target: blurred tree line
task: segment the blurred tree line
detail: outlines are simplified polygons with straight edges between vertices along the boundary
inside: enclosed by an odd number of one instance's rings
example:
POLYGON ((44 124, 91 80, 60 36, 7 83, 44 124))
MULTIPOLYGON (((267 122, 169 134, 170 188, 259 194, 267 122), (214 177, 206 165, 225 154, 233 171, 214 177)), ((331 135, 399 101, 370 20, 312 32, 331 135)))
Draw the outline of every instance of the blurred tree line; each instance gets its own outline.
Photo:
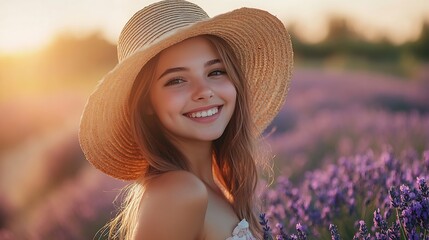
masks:
MULTIPOLYGON (((91 34, 79 37, 71 33, 63 33, 58 35, 49 45, 37 52, 25 55, 0 55, 0 88, 0 95, 9 95, 14 92, 19 91, 27 92, 41 90, 75 87, 81 88, 92 87, 105 73, 114 67, 117 62, 116 49, 114 44, 106 40, 100 32, 95 32, 91 34)), ((296 29, 293 25, 289 27, 292 38, 297 66, 335 67, 348 70, 355 69, 373 70, 401 75, 409 79, 415 77, 415 73, 425 69, 429 60, 429 21, 423 24, 420 36, 417 40, 404 43, 400 45, 396 45, 385 39, 378 41, 369 41, 350 27, 344 18, 333 18, 329 25, 329 34, 323 41, 316 43, 307 43, 297 37, 296 29)))
POLYGON ((0 100, 17 94, 26 95, 34 93, 56 92, 60 89, 79 89, 86 91, 94 86, 95 82, 117 63, 115 46, 104 38, 100 32, 94 32, 88 35, 82 36, 78 36, 74 34, 65 32, 58 35, 46 46, 36 51, 32 52, 4 55, 0 55, 0 100))
POLYGON ((360 34, 350 28, 346 20, 341 18, 334 18, 330 20, 329 28, 329 32, 326 38, 321 42, 314 44, 309 44, 302 41, 292 33, 296 31, 294 26, 291 26, 292 38, 293 39, 295 55, 299 58, 310 59, 322 59, 336 55, 343 55, 358 58, 364 58, 371 61, 397 61, 405 54, 410 55, 421 61, 429 61, 429 22, 424 22, 421 29, 420 36, 416 41, 407 42, 397 46, 385 38, 378 41, 368 41, 360 34))
POLYGON ((75 37, 70 34, 65 34, 59 35, 41 55, 41 61, 45 70, 51 74, 56 75, 63 75, 61 76, 73 75, 77 73, 88 73, 93 71, 98 68, 110 68, 116 64, 116 49, 114 45, 106 40, 101 33, 96 32, 82 38, 75 37))
POLYGON ((295 54, 295 58, 297 65, 305 65, 327 67, 335 66, 334 67, 348 70, 359 69, 369 70, 402 76, 406 79, 423 79, 427 78, 427 64, 429 61, 429 21, 424 22, 422 25, 419 38, 413 41, 409 41, 399 45, 392 43, 389 39, 385 38, 375 41, 370 41, 364 38, 361 33, 354 31, 345 18, 331 18, 329 25, 328 35, 324 40, 317 43, 309 44, 297 37, 296 29, 293 25, 289 26, 291 34, 295 54))

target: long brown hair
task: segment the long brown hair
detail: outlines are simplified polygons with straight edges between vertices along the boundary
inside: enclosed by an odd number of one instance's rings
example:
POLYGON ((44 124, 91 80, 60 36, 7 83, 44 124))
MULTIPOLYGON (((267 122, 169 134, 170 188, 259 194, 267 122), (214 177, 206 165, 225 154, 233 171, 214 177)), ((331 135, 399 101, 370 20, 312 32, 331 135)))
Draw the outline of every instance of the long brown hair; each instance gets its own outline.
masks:
MULTIPOLYGON (((232 206, 239 219, 246 219, 249 223, 253 233, 260 237, 261 231, 255 213, 255 206, 254 195, 257 182, 256 157, 256 142, 259 138, 255 130, 250 113, 249 92, 246 79, 232 48, 228 45, 226 41, 218 37, 210 35, 204 35, 216 48, 224 64, 229 77, 236 89, 237 95, 236 105, 230 121, 221 137, 213 142, 213 167, 215 176, 229 195, 232 206)), ((149 92, 158 58, 156 55, 142 69, 137 77, 130 94, 129 103, 131 117, 130 121, 135 139, 141 149, 148 164, 140 181, 131 184, 126 188, 124 200, 118 214, 106 227, 110 227, 109 234, 109 239, 131 239, 137 220, 137 214, 141 197, 144 191, 144 185, 147 180, 162 173, 175 170, 184 170, 189 171, 189 166, 186 158, 162 133, 158 119, 154 114, 148 114, 149 92)))

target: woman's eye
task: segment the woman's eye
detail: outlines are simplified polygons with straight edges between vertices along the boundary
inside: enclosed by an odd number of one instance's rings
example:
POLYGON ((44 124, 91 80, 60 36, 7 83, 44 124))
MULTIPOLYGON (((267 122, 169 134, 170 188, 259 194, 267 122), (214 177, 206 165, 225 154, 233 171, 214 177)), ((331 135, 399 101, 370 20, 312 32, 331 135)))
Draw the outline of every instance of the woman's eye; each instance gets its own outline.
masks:
POLYGON ((184 80, 179 78, 174 78, 176 79, 172 79, 168 81, 165 85, 165 86, 169 86, 179 84, 184 82, 184 80))
POLYGON ((226 74, 226 71, 224 70, 217 70, 210 72, 209 76, 215 76, 222 75, 226 74))

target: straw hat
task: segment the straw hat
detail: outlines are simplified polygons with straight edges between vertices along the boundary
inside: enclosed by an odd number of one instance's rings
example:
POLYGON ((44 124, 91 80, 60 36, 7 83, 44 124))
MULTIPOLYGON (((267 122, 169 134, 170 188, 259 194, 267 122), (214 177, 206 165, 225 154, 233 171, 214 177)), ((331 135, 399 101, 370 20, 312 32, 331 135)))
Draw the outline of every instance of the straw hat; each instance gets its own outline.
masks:
POLYGON ((169 0, 155 3, 140 10, 126 23, 120 35, 118 45, 118 54, 119 64, 104 77, 88 100, 81 119, 79 135, 80 144, 86 157, 96 168, 113 177, 125 180, 135 180, 143 174, 147 167, 147 162, 143 158, 139 148, 133 138, 130 126, 130 111, 127 105, 128 97, 134 81, 142 66, 161 51, 188 38, 206 34, 218 36, 230 44, 236 55, 249 85, 251 100, 251 111, 254 122, 261 132, 265 129, 280 109, 288 91, 293 61, 291 41, 289 34, 280 20, 266 11, 248 8, 242 8, 211 18, 198 6, 190 2, 169 0))

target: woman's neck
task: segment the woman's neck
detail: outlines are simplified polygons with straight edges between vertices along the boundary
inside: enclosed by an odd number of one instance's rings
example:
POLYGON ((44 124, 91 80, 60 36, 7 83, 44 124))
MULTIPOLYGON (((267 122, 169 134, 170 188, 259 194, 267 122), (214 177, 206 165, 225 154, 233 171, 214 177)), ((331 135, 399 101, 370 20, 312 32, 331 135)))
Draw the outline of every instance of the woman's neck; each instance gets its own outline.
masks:
POLYGON ((189 161, 190 171, 198 177, 205 183, 213 186, 214 182, 213 178, 212 165, 212 141, 205 142, 201 141, 194 141, 190 142, 186 141, 175 141, 174 143, 178 149, 182 152, 188 161, 189 161))

